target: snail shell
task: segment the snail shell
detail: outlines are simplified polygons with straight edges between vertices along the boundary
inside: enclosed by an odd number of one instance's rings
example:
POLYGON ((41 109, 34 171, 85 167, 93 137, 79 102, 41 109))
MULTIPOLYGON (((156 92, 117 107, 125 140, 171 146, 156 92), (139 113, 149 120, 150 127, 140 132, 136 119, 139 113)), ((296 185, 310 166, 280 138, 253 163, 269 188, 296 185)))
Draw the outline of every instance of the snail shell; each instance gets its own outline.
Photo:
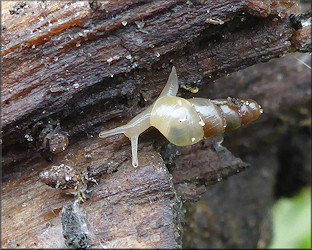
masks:
POLYGON ((201 140, 204 136, 204 132, 201 123, 202 122, 198 114, 189 101, 185 99, 178 97, 174 97, 166 96, 158 99, 155 103, 152 110, 150 121, 151 125, 155 127, 172 143, 178 146, 184 146, 193 144, 201 140))
POLYGON ((98 135, 102 138, 120 133, 124 133, 131 141, 132 151, 132 166, 138 167, 138 159, 137 155, 138 139, 139 135, 151 126, 156 128, 172 143, 178 146, 182 146, 191 145, 205 138, 221 134, 228 130, 236 129, 257 119, 263 111, 258 103, 252 100, 243 100, 232 98, 214 100, 199 98, 184 99, 176 96, 178 89, 178 80, 175 67, 173 67, 167 82, 161 94, 158 98, 152 105, 132 119, 128 124, 108 131, 103 131, 98 135))

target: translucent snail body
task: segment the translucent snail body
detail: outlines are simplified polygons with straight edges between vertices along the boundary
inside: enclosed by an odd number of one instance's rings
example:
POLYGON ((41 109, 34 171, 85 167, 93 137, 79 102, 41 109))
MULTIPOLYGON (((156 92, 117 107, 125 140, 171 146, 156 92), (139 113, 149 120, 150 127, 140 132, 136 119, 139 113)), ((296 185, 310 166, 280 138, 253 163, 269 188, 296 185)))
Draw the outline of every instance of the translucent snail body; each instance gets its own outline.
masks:
POLYGON ((199 98, 184 99, 176 96, 178 89, 178 80, 175 67, 173 67, 168 80, 161 94, 154 103, 141 113, 136 116, 129 122, 125 125, 111 130, 100 132, 99 137, 104 138, 113 135, 123 133, 131 140, 132 154, 132 166, 138 167, 138 159, 137 155, 138 139, 139 135, 151 126, 156 128, 172 143, 178 146, 182 146, 191 145, 205 138, 221 134, 228 130, 236 129, 257 119, 262 112, 261 106, 252 100, 243 100, 232 98, 214 100, 199 98))
POLYGON ((160 98, 154 103, 151 115, 150 120, 151 125, 155 127, 172 143, 178 146, 184 146, 193 144, 203 139, 204 133, 201 123, 201 119, 196 111, 188 100, 178 97, 169 96, 165 96, 160 98))

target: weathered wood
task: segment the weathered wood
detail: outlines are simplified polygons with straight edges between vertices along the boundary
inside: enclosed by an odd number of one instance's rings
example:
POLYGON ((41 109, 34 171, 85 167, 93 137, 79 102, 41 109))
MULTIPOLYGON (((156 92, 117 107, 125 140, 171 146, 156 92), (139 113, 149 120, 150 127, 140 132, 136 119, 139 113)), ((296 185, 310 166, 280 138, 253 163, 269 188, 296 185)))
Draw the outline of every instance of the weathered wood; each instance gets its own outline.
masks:
MULTIPOLYGON (((195 201, 207 190, 205 186, 246 168, 247 164, 222 147, 217 147, 213 140, 185 148, 168 147, 168 142, 156 131, 152 129, 140 137, 139 151, 140 167, 134 170, 131 166, 131 153, 128 139, 123 136, 114 136, 104 140, 98 138, 98 132, 125 123, 154 101, 164 85, 172 65, 176 66, 181 84, 199 87, 203 95, 206 89, 214 89, 216 96, 227 97, 225 89, 231 89, 230 95, 250 98, 259 97, 259 102, 273 117, 280 107, 271 103, 276 97, 268 91, 270 84, 264 84, 262 89, 238 83, 231 85, 219 84, 212 88, 211 82, 222 76, 295 50, 302 51, 310 50, 306 28, 303 32, 294 29, 288 14, 300 14, 296 1, 220 1, 206 1, 103 1, 100 6, 91 8, 89 2, 40 2, 26 1, 26 5, 16 2, 2 1, 2 122, 3 127, 2 246, 8 248, 19 247, 62 247, 69 244, 70 236, 64 241, 64 226, 73 226, 76 231, 71 235, 88 239, 82 243, 92 247, 121 247, 176 248, 182 245, 183 208, 180 198, 184 201, 195 201), (78 172, 89 173, 99 184, 90 183, 90 199, 69 210, 75 201, 73 197, 39 182, 39 172, 62 164, 70 165, 78 172), (69 145, 60 153, 49 152, 49 137, 57 132, 69 138, 69 145), (84 220, 87 226, 79 225, 84 220)), ((291 97, 292 90, 285 88, 284 93, 290 105, 297 107, 310 98, 309 94, 302 99, 302 91, 291 97)), ((239 134, 243 139, 256 131, 249 126, 246 130, 247 135, 239 134)), ((257 136, 267 135, 259 123, 257 136)), ((191 94, 182 90, 180 94, 187 97, 191 94)), ((240 145, 241 140, 237 139, 231 143, 240 145)), ((56 147, 66 145, 58 140, 56 147)), ((254 149, 256 144, 249 144, 254 149)))
MULTIPOLYGON (((2 51, 3 65, 2 116, 4 149, 20 141, 25 142, 25 131, 36 122, 48 117, 61 120, 62 125, 72 136, 78 133, 95 130, 93 127, 103 127, 103 123, 115 118, 138 113, 140 109, 136 95, 143 89, 149 93, 150 103, 156 97, 168 75, 169 62, 174 60, 181 82, 187 84, 200 81, 209 82, 221 76, 261 61, 280 56, 293 48, 289 40, 293 33, 289 19, 273 16, 266 19, 257 19, 246 14, 238 17, 234 21, 228 22, 240 13, 251 9, 253 14, 264 15, 262 7, 257 11, 253 1, 240 1, 234 4, 231 0, 211 3, 195 4, 176 1, 160 1, 121 5, 117 2, 103 2, 102 9, 93 11, 87 2, 60 2, 46 3, 29 2, 21 14, 3 18, 3 46, 2 51), (152 74, 141 69, 151 69, 152 65, 166 67, 167 71, 154 69, 152 74), (208 18, 215 20, 225 20, 225 25, 215 25, 209 24, 208 18), (134 21, 140 21, 145 19, 144 32, 140 31, 134 21), (70 117, 75 117, 75 123, 69 123, 70 117), (126 27, 121 23, 127 20, 126 27), (248 29, 252 24, 254 31, 248 29), (24 29, 28 32, 18 32, 24 29)), ((262 6, 268 13, 284 15, 291 2, 285 1, 285 5, 279 5, 275 8, 266 5, 262 6)))
MULTIPOLYGON (((102 155, 101 140, 97 139, 98 143, 92 144, 86 143, 69 148, 65 157, 53 163, 59 166, 61 162, 72 166, 79 172, 85 170, 87 165, 92 169, 99 165, 106 165, 112 173, 105 177, 101 176, 92 194, 92 199, 80 205, 80 213, 86 217, 88 241, 91 247, 135 247, 162 248, 167 247, 176 248, 182 243, 178 240, 180 236, 179 229, 180 218, 176 218, 180 211, 180 202, 172 183, 171 178, 160 157, 151 147, 146 146, 140 153, 141 167, 136 170, 129 164, 128 145, 124 147, 124 155, 102 155), (77 161, 78 159, 81 165, 72 165, 70 164, 77 161), (90 156, 85 157, 86 151, 89 147, 90 156), (113 169, 118 167, 118 172, 113 169)), ((2 199, 8 204, 2 207, 2 245, 10 247, 22 246, 27 248, 34 247, 65 247, 62 232, 62 227, 59 214, 63 207, 74 202, 73 197, 65 194, 58 189, 53 189, 38 181, 39 173, 52 164, 39 160, 28 162, 29 167, 22 171, 22 176, 18 176, 18 168, 15 172, 4 173, 2 199)), ((115 148, 116 143, 110 145, 115 148)))
MULTIPOLYGON (((186 209, 183 246, 187 248, 237 248, 241 247, 260 248, 267 247, 272 237, 272 220, 270 212, 273 200, 281 196, 290 196, 299 192, 303 187, 311 185, 311 70, 301 62, 311 65, 311 55, 298 53, 293 55, 288 55, 280 59, 275 59, 267 63, 253 66, 224 78, 220 78, 200 95, 219 98, 225 94, 231 96, 236 95, 235 86, 239 86, 246 91, 241 94, 242 98, 252 97, 260 102, 265 111, 260 120, 244 129, 231 132, 225 134, 223 145, 250 164, 249 168, 241 174, 232 177, 215 185, 206 187, 205 192, 198 203, 188 203, 186 209)), ((202 190, 202 186, 198 185, 196 190, 202 190)), ((188 160, 197 160, 196 156, 188 160)))

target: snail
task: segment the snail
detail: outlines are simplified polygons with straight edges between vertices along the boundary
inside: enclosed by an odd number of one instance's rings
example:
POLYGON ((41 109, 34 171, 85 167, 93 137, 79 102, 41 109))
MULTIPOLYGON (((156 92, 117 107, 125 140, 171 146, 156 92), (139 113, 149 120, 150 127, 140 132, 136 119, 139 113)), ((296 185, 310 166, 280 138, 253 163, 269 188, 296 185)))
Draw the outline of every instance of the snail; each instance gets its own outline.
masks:
POLYGON ((156 128, 172 143, 178 146, 192 145, 205 138, 219 135, 228 130, 234 130, 257 119, 263 111, 260 105, 252 99, 244 100, 232 98, 214 100, 199 98, 184 99, 176 96, 179 87, 177 75, 174 65, 167 82, 160 95, 153 104, 141 113, 136 116, 125 125, 106 131, 99 132, 99 137, 102 138, 122 133, 126 135, 131 140, 132 156, 132 166, 137 168, 138 164, 137 148, 138 150, 138 139, 139 135, 152 126, 156 128))
POLYGON ((68 194, 74 194, 79 199, 84 202, 87 198, 86 194, 90 193, 89 186, 90 183, 93 182, 97 184, 97 181, 91 176, 92 174, 88 168, 86 172, 77 173, 73 167, 64 164, 60 164, 62 165, 52 166, 50 169, 42 171, 39 176, 39 180, 49 186, 53 188, 64 190, 68 194))

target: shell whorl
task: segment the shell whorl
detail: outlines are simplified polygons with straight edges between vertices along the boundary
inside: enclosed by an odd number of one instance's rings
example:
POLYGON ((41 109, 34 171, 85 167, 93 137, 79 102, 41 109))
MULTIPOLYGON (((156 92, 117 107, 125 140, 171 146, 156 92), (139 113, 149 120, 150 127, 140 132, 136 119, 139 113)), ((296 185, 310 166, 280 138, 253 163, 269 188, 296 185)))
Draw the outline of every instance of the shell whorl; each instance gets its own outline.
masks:
POLYGON ((165 96, 158 99, 155 103, 152 110, 150 121, 151 125, 155 127, 172 143, 179 146, 191 145, 201 140, 204 136, 204 132, 202 128, 201 122, 202 122, 196 111, 188 100, 179 97, 165 96))
POLYGON ((218 106, 213 103, 210 99, 198 98, 192 98, 187 100, 192 104, 192 106, 197 113, 200 118, 203 131, 204 131, 204 136, 205 138, 222 134, 225 131, 226 123, 225 117, 224 117, 222 112, 218 106))
POLYGON ((250 99, 246 100, 243 100, 229 97, 226 99, 220 100, 216 100, 212 101, 220 108, 226 121, 226 130, 233 130, 239 128, 240 126, 248 124, 253 121, 257 119, 263 111, 262 110, 261 106, 255 101, 250 99))
POLYGON ((205 137, 215 136, 230 130, 234 130, 255 120, 259 117, 262 112, 261 106, 253 100, 243 100, 229 97, 226 99, 212 100, 200 98, 195 98, 189 99, 195 109, 205 124, 203 127, 205 137))

